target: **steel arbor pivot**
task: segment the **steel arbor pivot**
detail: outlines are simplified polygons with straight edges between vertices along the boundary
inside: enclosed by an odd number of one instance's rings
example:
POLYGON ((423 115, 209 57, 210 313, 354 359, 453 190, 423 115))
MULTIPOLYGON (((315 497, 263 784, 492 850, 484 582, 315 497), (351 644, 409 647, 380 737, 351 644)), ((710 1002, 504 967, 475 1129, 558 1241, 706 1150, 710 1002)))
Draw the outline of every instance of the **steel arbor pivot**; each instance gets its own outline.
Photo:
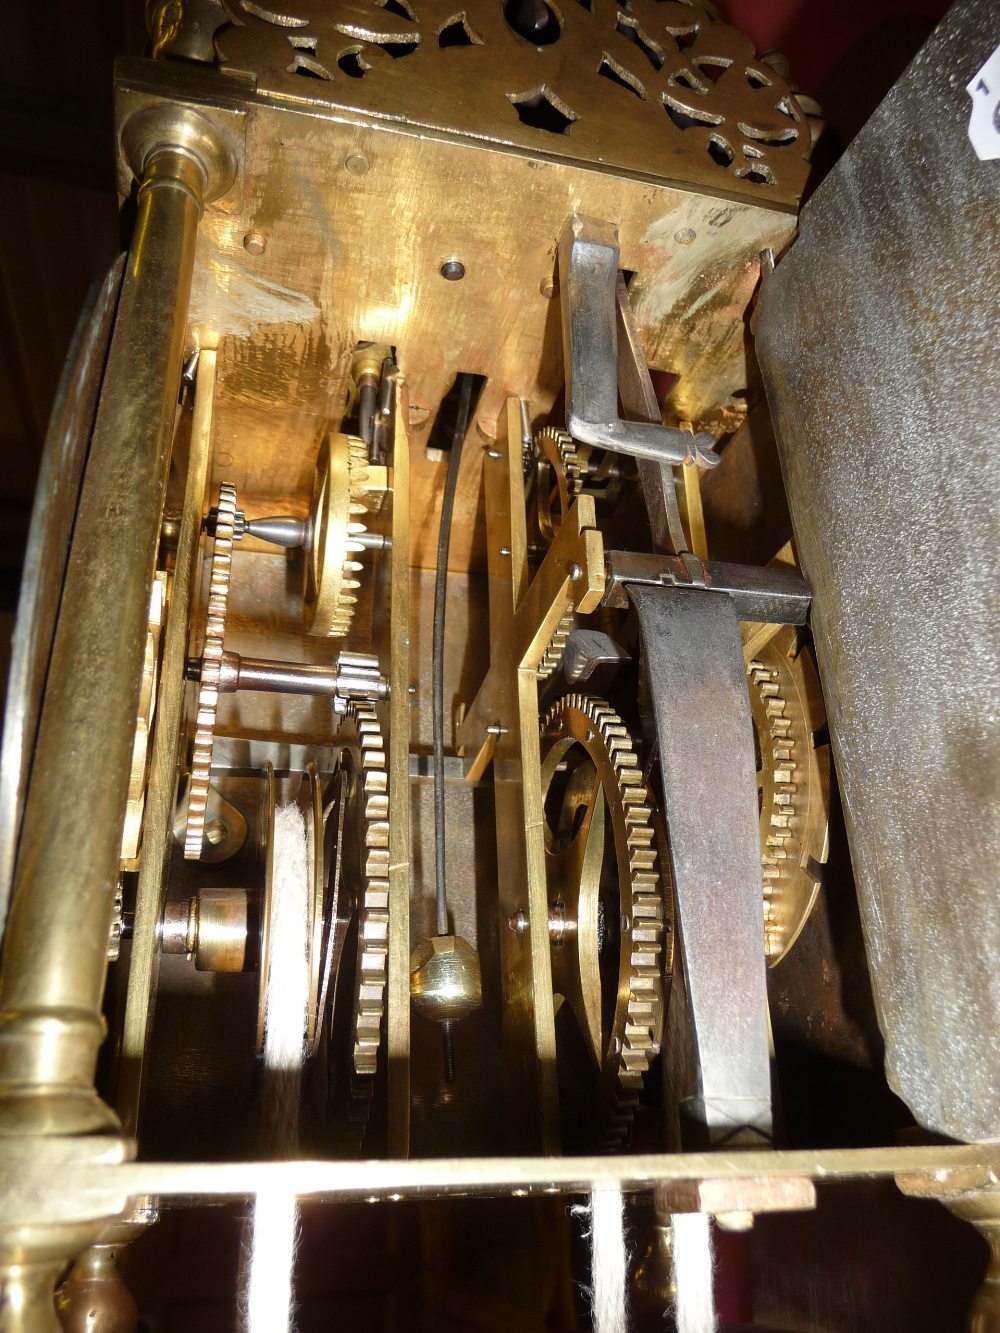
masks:
POLYGON ((660 463, 676 464, 698 460, 708 467, 718 462, 714 438, 705 432, 696 435, 648 421, 624 421, 619 416, 617 298, 619 250, 615 228, 604 222, 575 215, 566 222, 559 244, 559 266, 566 390, 566 428, 577 441, 660 463))
POLYGON ((679 1106, 682 1128, 705 1146, 762 1144, 771 1138, 771 1105, 767 1004, 754 741, 737 611, 731 598, 707 591, 630 586, 629 593, 639 618, 657 731, 679 933, 678 954, 686 1005, 671 1004, 666 1041, 669 1085, 679 1106), (686 1007, 686 1022, 677 1016, 686 1007))

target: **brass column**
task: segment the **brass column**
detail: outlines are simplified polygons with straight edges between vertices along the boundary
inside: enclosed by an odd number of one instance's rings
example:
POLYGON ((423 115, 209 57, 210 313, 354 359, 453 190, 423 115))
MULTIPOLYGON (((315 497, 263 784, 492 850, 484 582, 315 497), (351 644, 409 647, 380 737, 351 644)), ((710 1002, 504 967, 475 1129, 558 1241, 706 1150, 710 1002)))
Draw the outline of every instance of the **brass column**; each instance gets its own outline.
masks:
POLYGON ((9 1182, 0 1191, 0 1331, 57 1329, 52 1298, 53 1275, 101 1230, 93 1205, 63 1199, 50 1215, 40 1215, 17 1188, 16 1163, 26 1155, 56 1161, 60 1150, 108 1154, 119 1123, 94 1090, 96 1056, 104 1034, 101 1005, 145 643, 148 602, 155 561, 179 383, 198 224, 205 204, 229 189, 235 177, 235 152, 227 134, 194 110, 163 105, 144 108, 125 123, 122 152, 140 183, 135 224, 75 526, 36 745, 0 971, 0 1129, 9 1182))
POLYGON ((101 1004, 151 590, 180 372, 197 228, 205 202, 229 187, 234 173, 232 152, 211 122, 189 110, 165 107, 141 110, 125 126, 122 146, 141 183, 134 231, 78 513, 36 747, 0 974, 0 1133, 80 1133, 116 1128, 115 1118, 92 1089, 96 1057, 103 1035, 101 1004))

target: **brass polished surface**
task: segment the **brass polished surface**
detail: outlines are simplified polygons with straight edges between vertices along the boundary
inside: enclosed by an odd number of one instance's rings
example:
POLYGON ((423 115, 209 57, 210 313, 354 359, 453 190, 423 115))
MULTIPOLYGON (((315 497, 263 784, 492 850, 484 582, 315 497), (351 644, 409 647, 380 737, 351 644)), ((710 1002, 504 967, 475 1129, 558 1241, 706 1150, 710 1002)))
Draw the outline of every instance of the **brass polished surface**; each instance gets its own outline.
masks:
POLYGON ((29 790, 0 980, 0 1133, 114 1130, 118 1121, 93 1090, 94 1064, 104 1030, 100 1012, 148 616, 149 597, 158 540, 198 223, 206 199, 194 193, 197 180, 209 176, 186 151, 170 151, 169 141, 146 158, 155 172, 139 191, 137 220, 106 371, 107 388, 98 410, 63 593, 63 603, 75 609, 57 627, 36 749, 36 781, 29 790), (72 800, 51 800, 52 787, 74 793, 72 800))
POLYGON ((163 906, 163 880, 172 828, 184 692, 184 664, 187 653, 188 625, 209 463, 216 371, 216 353, 205 349, 199 359, 182 510, 178 534, 171 593, 171 611, 164 633, 156 729, 154 733, 145 811, 146 850, 138 873, 128 986, 122 1027, 120 1077, 115 1104, 125 1132, 134 1136, 137 1130, 143 1068, 150 1031, 159 953, 157 934, 163 906))
POLYGON ((657 1214, 647 1247, 639 1261, 632 1279, 634 1296, 638 1298, 640 1308, 647 1307, 659 1317, 664 1310, 673 1306, 676 1300, 676 1286, 673 1262, 673 1233, 668 1216, 657 1214))
POLYGON ((335 739, 336 769, 345 773, 348 781, 344 855, 346 880, 352 887, 357 918, 356 958, 350 1027, 351 1063, 358 1079, 372 1079, 385 1056, 380 1057, 387 1000, 391 906, 389 873, 390 859, 390 795, 387 747, 376 712, 371 705, 350 702, 335 739))
MULTIPOLYGON (((620 1185, 626 1191, 642 1191, 670 1181, 820 1179, 827 1181, 894 1176, 903 1173, 961 1172, 987 1182, 991 1171, 1000 1173, 1000 1149, 983 1145, 936 1145, 915 1147, 778 1151, 723 1150, 698 1153, 656 1153, 570 1157, 526 1156, 347 1161, 132 1162, 120 1165, 90 1165, 68 1162, 60 1155, 60 1176, 66 1195, 77 1207, 103 1205, 111 1212, 123 1210, 125 1196, 151 1194, 161 1198, 191 1196, 233 1198, 280 1185, 302 1199, 362 1198, 372 1200, 455 1194, 585 1193, 604 1184, 620 1185)), ((12 1162, 22 1192, 36 1189, 51 1177, 52 1165, 38 1154, 12 1162)))
POLYGON ((209 586, 204 619, 194 713, 194 732, 188 766, 184 851, 186 860, 199 860, 207 843, 206 826, 215 731, 225 658, 225 636, 237 515, 237 491, 231 483, 225 482, 220 485, 214 512, 211 559, 208 563, 209 586))
POLYGON ((535 518, 540 538, 547 543, 551 541, 564 515, 568 513, 573 498, 580 493, 583 486, 582 462, 572 437, 566 430, 548 426, 536 434, 533 443, 535 457, 533 485, 535 504, 535 518))
POLYGON ((75 1189, 66 1179, 65 1172, 86 1162, 102 1174, 131 1156, 131 1145, 118 1136, 100 1135, 8 1137, 0 1158, 0 1325, 6 1333, 60 1333, 53 1297, 55 1284, 76 1256, 99 1240, 108 1226, 128 1211, 129 1195, 124 1189, 102 1190, 100 1198, 75 1189))
POLYGON ((358 577, 361 567, 356 557, 363 550, 358 538, 366 528, 360 517, 367 512, 362 501, 368 461, 367 449, 362 439, 332 432, 323 441, 316 467, 310 523, 310 544, 306 562, 306 622, 309 632, 316 635, 342 638, 349 631, 357 601, 358 577))
POLYGON ((239 889, 213 886, 199 891, 194 900, 195 929, 192 942, 195 965, 199 970, 215 972, 242 972, 246 956, 249 930, 247 891, 239 889))
POLYGON ((659 1050, 664 1016, 664 921, 667 914, 653 820, 652 800, 625 725, 606 703, 592 696, 569 694, 553 705, 541 723, 541 780, 543 809, 548 810, 550 793, 558 772, 569 770, 556 821, 546 819, 545 837, 554 987, 572 1006, 608 1094, 605 1133, 627 1142, 631 1116, 631 1098, 659 1050), (600 891, 605 873, 605 837, 609 831, 619 900, 603 904, 600 891), (606 985, 601 966, 602 934, 619 941, 613 982, 606 985))
MULTIPOLYGON (((476 413, 477 428, 491 438, 508 395, 524 395, 539 422, 555 403, 563 381, 558 302, 554 298, 555 242, 569 212, 576 207, 618 226, 622 265, 636 274, 629 289, 645 354, 651 366, 680 375, 670 399, 671 413, 694 422, 724 405, 748 383, 742 313, 758 283, 760 249, 782 250, 794 231, 794 215, 766 188, 727 192, 728 173, 706 158, 717 196, 670 182, 670 157, 653 156, 650 175, 615 175, 601 166, 549 156, 536 144, 558 137, 532 131, 532 148, 466 138, 327 106, 312 96, 326 85, 296 76, 296 100, 241 88, 239 101, 248 111, 244 194, 226 201, 202 232, 192 311, 193 335, 202 346, 219 346, 222 381, 214 481, 234 480, 251 513, 260 505, 305 517, 316 449, 346 404, 356 342, 392 343, 403 350, 410 393, 414 516, 413 564, 431 568, 444 465, 425 452, 441 399, 461 370, 488 377, 476 413), (453 254, 466 266, 461 282, 444 281, 439 268, 453 254), (268 238, 263 254, 248 253, 242 239, 253 228, 268 238)), ((123 65, 119 85, 123 107, 168 94, 207 109, 235 102, 238 82, 185 66, 123 65)), ((482 458, 470 450, 460 475, 451 566, 485 568, 481 523, 476 524, 482 458)), ((596 88, 630 97, 595 77, 596 88)))
POLYGON ((358 1, 289 0, 281 5, 235 0, 238 21, 218 35, 219 64, 228 75, 252 78, 260 95, 290 105, 401 120, 419 129, 465 135, 544 156, 567 158, 622 175, 667 176, 691 186, 784 204, 795 203, 806 181, 809 128, 788 83, 773 66, 758 62, 750 39, 699 6, 632 0, 623 23, 616 7, 561 7, 539 36, 517 30, 500 5, 473 7, 456 15, 449 0, 430 0, 375 13, 358 1), (537 126, 529 113, 543 100, 566 122, 561 129, 537 126), (359 76, 346 83, 341 75, 351 63, 359 76))
POLYGON ((408 430, 408 387, 402 374, 394 375, 395 411, 392 424, 392 464, 388 497, 391 551, 378 567, 389 584, 388 653, 389 696, 388 705, 389 853, 389 911, 387 1001, 385 1036, 388 1077, 388 1152, 394 1157, 409 1155, 410 1087, 410 1030, 409 973, 411 887, 409 762, 411 727, 410 503, 410 444, 408 430))
POLYGON ((459 935, 432 936, 417 946, 410 957, 410 992, 413 1009, 422 1018, 433 1021, 460 1021, 482 1005, 482 982, 478 952, 468 941, 459 935))
MULTIPOLYGON (((997 1145, 767 1151, 771 1086, 793 1142, 911 1143, 880 1121, 879 1049, 866 1064, 857 1123, 816 1139, 827 1097, 788 1101, 787 1043, 768 1059, 763 946, 776 962, 807 923, 827 845, 822 702, 798 632, 735 619, 765 612, 751 565, 746 602, 709 557, 698 472, 602 454, 559 430, 599 360, 607 411, 591 415, 643 437, 720 441, 759 391, 746 313, 793 237, 811 135, 779 61, 762 63, 706 0, 531 0, 451 12, 441 0, 151 0, 156 49, 182 59, 124 65, 118 87, 120 187, 146 176, 102 413, 131 428, 92 457, 76 537, 97 587, 68 582, 55 669, 99 709, 37 757, 47 782, 16 904, 17 952, 0 979, 0 1131, 9 1130, 0 1159, 0 1286, 25 1298, 20 1323, 0 1308, 0 1333, 53 1331, 52 1278, 80 1250, 71 1320, 126 1325, 133 1317, 108 1260, 140 1197, 202 1203, 281 1192, 308 1199, 384 1203, 385 1249, 351 1227, 362 1264, 392 1267, 418 1211, 462 1219, 460 1195, 497 1221, 488 1244, 417 1234, 415 1288, 398 1281, 382 1322, 424 1324, 433 1282, 449 1290, 442 1313, 506 1333, 510 1306, 472 1300, 463 1268, 490 1267, 515 1290, 506 1221, 531 1208, 550 1225, 530 1282, 564 1289, 510 1328, 570 1327, 574 1319, 565 1197, 613 1185, 659 1221, 646 1293, 669 1297, 667 1213, 696 1209, 735 1231, 776 1208, 811 1209, 818 1180, 915 1179, 981 1228, 995 1254, 971 1327, 997 1327, 997 1145), (269 947, 276 800, 305 805, 312 849, 302 1141, 311 1160, 260 1161, 255 1001, 283 982, 269 947), (430 871, 436 831, 428 764, 429 597, 449 435, 459 471, 444 669, 447 739, 442 817, 449 827, 449 934, 425 940, 437 908, 430 871), (216 690, 205 749, 204 700, 183 684, 218 586, 200 535, 206 490, 232 495, 229 523, 205 524, 234 574, 225 623, 232 694, 216 690), (149 1084, 138 1163, 115 1128, 91 1087, 100 1009, 98 889, 123 928, 136 893, 135 929, 104 997, 124 1127, 137 1131, 144 1062, 149 1084), (569 220, 584 216, 621 238, 603 272, 602 335, 561 348, 562 332, 593 333, 555 250, 569 220), (157 200, 184 236, 139 337, 126 319, 158 228, 157 200), (377 702, 237 691, 241 667, 256 686, 378 677, 377 702), (160 564, 173 574, 159 686, 144 594, 160 564), (684 1095, 716 1152, 666 1153, 684 1095), (192 863, 174 842, 194 802, 216 825, 192 863), (117 799, 130 800, 126 873, 107 883, 103 857, 123 831, 117 799), (442 1071, 439 1031, 411 1015, 462 1021, 442 1071), (673 880, 687 895, 673 985, 673 880), (746 677, 759 743, 761 863, 746 677), (670 999, 662 1088, 643 1078, 658 1055, 670 999), (260 903, 260 978, 247 947, 260 903), (155 559, 164 489, 175 509, 155 559), (200 204, 238 178, 197 231, 200 204), (654 811, 661 792, 672 812, 669 844, 654 811), (84 816, 97 825, 89 843, 67 842, 84 816), (673 588, 642 589, 659 562, 673 588), (263 834, 241 845, 263 797, 263 834), (111 631, 92 633, 99 592, 111 631), (57 964, 70 980, 50 1004, 57 964), (142 752, 155 700, 151 763, 142 752)), ((868 1002, 863 968, 809 966, 815 914, 786 990, 807 1011, 811 985, 852 1016, 868 1002)), ((305 1246, 295 1265, 302 1324, 312 1324, 305 1246)), ((797 615, 805 622, 810 591, 797 579, 797 615)), ((826 1059, 811 1029, 803 1056, 826 1059)))
POLYGON ((793 946, 815 904, 829 852, 830 761, 822 693, 811 655, 793 627, 777 627, 767 642, 750 651, 747 660, 751 713, 758 740, 759 758, 760 833, 764 896, 764 943, 769 966, 777 966, 793 946))
POLYGON ((44 445, 18 595, 18 613, 11 642, 0 742, 0 938, 6 915, 35 736, 80 487, 125 261, 122 255, 114 261, 94 297, 93 306, 81 314, 56 395, 44 445))
POLYGON ((508 1071, 512 1112, 508 1122, 512 1143, 554 1150, 558 1141, 554 1018, 538 738, 538 666, 563 616, 571 607, 583 612, 596 607, 604 586, 603 551, 591 497, 581 496, 567 515, 534 578, 529 585, 520 400, 508 400, 504 430, 487 454, 486 491, 491 667, 457 732, 458 752, 464 755, 467 779, 475 781, 492 761, 498 849, 500 941, 505 1059, 508 1071), (524 930, 509 927, 522 914, 524 930))
POLYGON ((157 697, 161 640, 169 583, 167 573, 157 570, 152 585, 138 710, 130 771, 129 792, 124 825, 121 854, 124 870, 138 870, 140 843, 150 759, 149 744, 157 697))
POLYGON ((67 1279, 57 1293, 56 1306, 63 1333, 135 1333, 139 1312, 135 1301, 124 1282, 116 1264, 117 1247, 109 1244, 100 1244, 91 1247, 80 1256, 67 1279))
POLYGON ((239 167, 239 153, 236 138, 221 131, 214 119, 188 107, 150 104, 129 115, 122 125, 119 140, 123 157, 136 180, 151 182, 161 178, 190 191, 201 208, 225 196, 234 184, 239 167))

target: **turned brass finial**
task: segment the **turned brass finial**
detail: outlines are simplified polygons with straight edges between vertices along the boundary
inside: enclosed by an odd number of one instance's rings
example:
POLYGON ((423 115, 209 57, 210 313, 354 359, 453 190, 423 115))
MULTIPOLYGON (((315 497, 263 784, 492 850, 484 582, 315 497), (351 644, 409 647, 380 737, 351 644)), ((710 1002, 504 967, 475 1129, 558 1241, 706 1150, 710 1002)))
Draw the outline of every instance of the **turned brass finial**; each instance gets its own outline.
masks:
POLYGON ((64 1333, 135 1333, 138 1317, 137 1305, 121 1276, 116 1263, 117 1245, 97 1244, 84 1251, 56 1295, 56 1310, 64 1333))

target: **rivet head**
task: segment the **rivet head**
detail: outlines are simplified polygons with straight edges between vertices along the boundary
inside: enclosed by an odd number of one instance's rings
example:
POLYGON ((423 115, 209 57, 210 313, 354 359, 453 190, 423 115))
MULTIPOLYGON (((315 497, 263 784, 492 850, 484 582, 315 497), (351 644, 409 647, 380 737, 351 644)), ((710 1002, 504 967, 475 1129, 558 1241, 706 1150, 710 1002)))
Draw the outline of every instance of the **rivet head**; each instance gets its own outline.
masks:
POLYGON ((692 244, 697 239, 697 234, 695 230, 689 227, 685 227, 674 233, 674 240, 678 245, 685 246, 692 244))
POLYGON ((251 230, 244 236, 243 243, 244 249, 250 254, 255 256, 263 254, 266 250, 267 240, 265 235, 261 232, 257 230, 251 230))
POLYGON ((558 288, 557 282, 551 277, 546 277, 541 281, 539 289, 541 294, 545 299, 550 300, 557 294, 558 288))
POLYGON ((508 928, 517 935, 524 934, 528 928, 528 918, 526 913, 523 909, 519 909, 508 918, 508 928))
POLYGON ((466 271, 464 264, 460 261, 456 259, 449 259, 442 264, 440 268, 440 274, 445 280, 454 282, 464 278, 466 271))
POLYGON ((351 174, 359 177, 367 174, 370 168, 370 163, 367 157, 360 153, 352 153, 345 160, 345 169, 351 174))

